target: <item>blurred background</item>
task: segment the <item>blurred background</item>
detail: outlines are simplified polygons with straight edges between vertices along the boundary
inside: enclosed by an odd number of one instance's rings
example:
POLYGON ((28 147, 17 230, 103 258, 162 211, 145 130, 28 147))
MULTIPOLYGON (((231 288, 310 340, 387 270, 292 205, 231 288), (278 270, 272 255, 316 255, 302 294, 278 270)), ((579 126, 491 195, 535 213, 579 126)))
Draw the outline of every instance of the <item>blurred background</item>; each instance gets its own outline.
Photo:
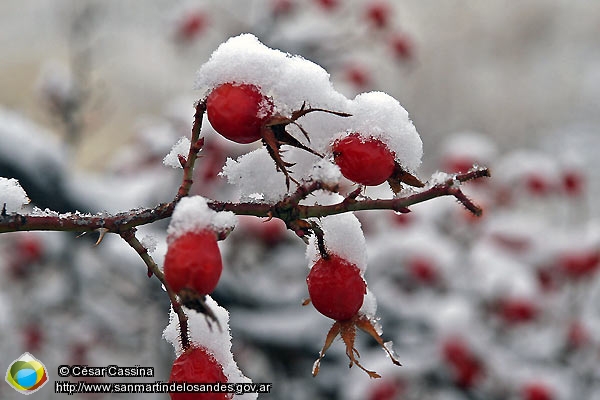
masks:
MULTIPOLYGON (((0 176, 19 179, 35 206, 60 211, 121 211, 171 200, 181 175, 161 162, 178 138, 189 134, 197 94, 192 89, 195 73, 220 43, 242 32, 252 32, 266 45, 308 58, 329 70, 334 87, 351 98, 362 91, 381 90, 393 95, 408 111, 424 142, 423 179, 436 170, 463 171, 475 163, 492 167, 493 178, 464 189, 485 208, 484 218, 473 220, 452 200, 438 200, 415 207, 410 215, 396 216, 389 212, 366 212, 359 215, 369 244, 368 285, 377 297, 385 336, 394 341, 404 367, 395 368, 370 339, 361 336, 359 347, 365 365, 380 372, 384 379, 373 381, 359 371, 348 372, 341 344, 333 345, 316 380, 309 372, 331 322, 311 308, 298 306, 306 295, 304 245, 276 223, 245 219, 222 246, 226 270, 214 298, 230 310, 235 355, 244 373, 258 382, 274 382, 273 399, 600 399, 600 245, 599 212, 592 200, 600 193, 600 112, 600 8, 593 2, 526 0, 513 5, 503 1, 268 0, 238 1, 3 0, 0 4, 0 176)), ((160 334, 168 322, 168 300, 155 279, 147 279, 142 261, 117 237, 107 237, 101 246, 93 247, 96 237, 56 233, 21 233, 0 235, 0 338, 1 369, 27 350, 43 361, 52 373, 59 364, 155 366, 158 380, 167 378, 174 354, 160 334)), ((211 137, 198 164, 194 194, 233 200, 236 193, 217 175, 225 161, 249 150, 217 138, 206 123, 204 134, 211 137)), ((161 263, 165 250, 166 221, 139 230, 148 243, 157 242, 153 255, 161 263)), ((19 398, 7 385, 0 385, 0 398, 19 398)), ((41 398, 63 398, 46 389, 35 395, 41 398)))

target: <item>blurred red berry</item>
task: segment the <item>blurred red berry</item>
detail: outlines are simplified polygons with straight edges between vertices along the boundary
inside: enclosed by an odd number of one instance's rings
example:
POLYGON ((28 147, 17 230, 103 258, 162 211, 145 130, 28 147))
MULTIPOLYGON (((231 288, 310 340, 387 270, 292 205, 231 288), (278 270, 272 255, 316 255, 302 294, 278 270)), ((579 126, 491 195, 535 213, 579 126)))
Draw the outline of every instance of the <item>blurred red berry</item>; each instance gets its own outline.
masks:
POLYGON ((367 5, 365 15, 367 20, 370 24, 379 29, 383 29, 389 26, 392 11, 390 6, 387 2, 377 1, 373 1, 367 5))
POLYGON ((575 321, 570 324, 567 334, 567 343, 568 347, 572 349, 576 349, 580 348, 584 346, 590 342, 590 333, 583 324, 579 321, 575 321))
POLYGON ((531 248, 531 242, 526 238, 508 234, 499 233, 495 233, 490 236, 493 242, 503 249, 515 254, 523 254, 531 248))
POLYGON ((263 126, 273 113, 273 104, 267 97, 262 94, 257 86, 248 84, 225 83, 216 87, 208 96, 206 101, 208 118, 212 126, 219 134, 232 141, 243 144, 251 143, 260 139, 263 126))
POLYGON ((200 11, 192 11, 183 16, 179 23, 177 27, 176 37, 180 40, 185 41, 191 41, 198 37, 206 28, 208 21, 207 15, 200 11))
POLYGON ((584 176, 580 172, 571 170, 564 173, 562 177, 562 186, 565 193, 569 196, 576 197, 581 195, 584 190, 585 180, 584 176))
POLYGON ((560 282, 559 277, 557 273, 557 268, 554 266, 541 266, 537 271, 536 277, 541 289, 546 292, 554 290, 558 287, 560 282))
POLYGON ((31 323, 26 326, 23 330, 23 337, 24 347, 26 351, 31 352, 36 352, 40 350, 44 341, 44 333, 39 325, 35 323, 31 323))
POLYGON ((276 16, 280 16, 289 14, 294 10, 295 6, 295 5, 294 1, 290 0, 272 0, 271 3, 271 7, 272 13, 276 16))
POLYGON ((393 221, 396 225, 400 227, 407 228, 415 224, 415 218, 413 214, 411 213, 394 213, 393 221))
POLYGON ((435 284, 439 279, 439 275, 437 270, 434 264, 431 260, 426 259, 422 257, 416 257, 409 260, 408 265, 408 270, 410 274, 413 278, 421 283, 428 285, 435 284))
POLYGON ((369 395, 368 400, 395 400, 401 398, 399 397, 404 389, 403 383, 399 381, 384 380, 380 382, 377 382, 372 390, 369 395))
POLYGON ((539 382, 533 382, 525 384, 522 390, 522 400, 552 400, 555 398, 552 392, 548 386, 543 383, 539 382))
POLYGON ((344 72, 346 80, 351 83, 358 89, 363 89, 367 87, 371 84, 371 78, 368 70, 361 66, 356 64, 352 64, 347 67, 344 72))
POLYGON ((525 182, 528 192, 533 195, 542 197, 548 195, 550 191, 550 185, 548 181, 542 176, 534 174, 527 177, 525 182))
POLYGON ((328 317, 337 320, 347 320, 353 317, 361 307, 366 293, 366 284, 361 275, 358 267, 350 263, 337 255, 333 254, 326 258, 320 258, 311 269, 306 280, 310 297, 313 305, 319 312, 328 317))
POLYGON ((26 263, 30 263, 38 261, 41 259, 43 252, 43 245, 41 240, 34 234, 26 233, 19 235, 15 244, 16 251, 19 257, 22 261, 26 263))
POLYGON ((448 363, 451 368, 454 381, 457 386, 464 388, 471 388, 482 378, 484 373, 483 366, 476 355, 472 352, 467 343, 458 337, 454 337, 446 340, 443 345, 442 352, 444 360, 448 363))
POLYGON ((498 310, 499 315, 505 323, 513 325, 533 321, 538 315, 538 309, 532 302, 526 299, 514 298, 510 298, 499 301, 498 310))
POLYGON ((401 33, 396 33, 391 37, 390 42, 393 52, 398 59, 404 61, 412 58, 414 52, 413 45, 411 38, 407 34, 401 33))
POLYGON ((463 157, 451 157, 443 161, 444 171, 451 173, 463 173, 469 171, 473 166, 476 162, 472 159, 463 157))
POLYGON ((563 254, 559 259, 559 265, 564 275, 569 278, 576 279, 586 277, 592 275, 599 269, 600 263, 600 250, 591 249, 589 250, 581 250, 577 252, 574 251, 563 254))
POLYGON ((332 11, 339 7, 339 0, 315 0, 316 3, 322 8, 327 11, 332 11))

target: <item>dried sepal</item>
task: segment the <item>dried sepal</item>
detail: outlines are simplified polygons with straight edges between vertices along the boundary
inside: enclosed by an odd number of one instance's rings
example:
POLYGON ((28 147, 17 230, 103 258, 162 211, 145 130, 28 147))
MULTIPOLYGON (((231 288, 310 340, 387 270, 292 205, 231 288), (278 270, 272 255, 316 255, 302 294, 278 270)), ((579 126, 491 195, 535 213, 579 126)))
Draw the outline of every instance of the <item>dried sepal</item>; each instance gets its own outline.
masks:
POLYGON ((383 341, 383 340, 377 331, 375 327, 371 321, 368 317, 363 315, 359 315, 357 319, 356 324, 361 330, 371 335, 384 350, 388 355, 392 361, 396 365, 401 366, 401 364, 393 353, 383 341))
POLYGON ((271 157, 274 161, 278 170, 285 175, 287 188, 289 189, 291 181, 299 185, 301 184, 291 176, 288 170, 293 165, 282 160, 280 146, 287 145, 301 149, 315 155, 320 158, 324 157, 323 155, 303 144, 293 136, 286 130, 287 126, 291 124, 297 127, 301 132, 310 144, 310 138, 308 133, 296 120, 307 114, 313 112, 322 112, 348 118, 350 114, 323 109, 306 107, 305 102, 300 109, 293 112, 291 118, 280 115, 274 115, 264 124, 261 130, 261 138, 271 157))
POLYGON ((211 321, 216 323, 220 331, 222 331, 220 323, 213 311, 206 302, 206 295, 199 295, 195 290, 187 288, 183 288, 178 294, 182 305, 186 307, 194 310, 205 315, 206 320, 210 328, 211 326, 211 321))
POLYGON ((397 358, 384 342, 378 333, 370 319, 365 315, 358 313, 353 318, 342 321, 336 321, 331 328, 328 333, 323 347, 319 354, 319 358, 315 362, 312 373, 315 377, 320 369, 320 363, 324 356, 336 337, 340 335, 346 348, 346 354, 350 362, 349 367, 355 365, 367 373, 370 378, 378 378, 382 377, 377 372, 366 369, 359 361, 360 355, 358 351, 354 346, 356 335, 356 327, 371 335, 386 352, 395 365, 401 365, 397 358))
POLYGON ((326 337, 325 344, 320 352, 319 357, 315 362, 312 373, 316 377, 320 369, 320 362, 323 358, 326 352, 332 344, 334 339, 340 334, 341 328, 340 321, 336 321, 330 329, 326 337))
POLYGON ((390 187, 395 194, 398 194, 402 189, 402 183, 415 187, 424 187, 425 185, 419 178, 405 170, 396 162, 393 174, 387 180, 390 187))

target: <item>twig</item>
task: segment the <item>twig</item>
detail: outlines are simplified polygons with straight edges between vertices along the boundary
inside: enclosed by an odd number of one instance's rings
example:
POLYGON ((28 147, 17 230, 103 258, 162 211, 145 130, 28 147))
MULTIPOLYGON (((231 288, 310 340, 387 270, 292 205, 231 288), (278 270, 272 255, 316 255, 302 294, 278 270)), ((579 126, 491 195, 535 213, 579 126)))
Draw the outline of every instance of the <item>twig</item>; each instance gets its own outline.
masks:
MULTIPOLYGON (((464 182, 488 176, 490 171, 486 168, 478 168, 465 173, 454 175, 446 181, 442 183, 408 196, 391 199, 369 199, 350 201, 345 200, 339 203, 331 205, 295 205, 295 212, 290 213, 289 199, 285 199, 276 204, 237 203, 211 201, 207 205, 215 211, 231 211, 239 215, 250 215, 260 217, 276 217, 288 222, 287 218, 302 219, 314 217, 321 217, 353 211, 386 209, 401 212, 408 212, 407 207, 438 197, 452 195, 470 211, 477 215, 481 215, 481 209, 463 194, 456 182, 464 182)), ((113 215, 102 214, 90 215, 75 213, 43 216, 16 214, 0 215, 0 232, 41 230, 87 232, 103 228, 112 233, 120 233, 137 226, 147 224, 170 217, 176 204, 174 200, 173 202, 162 204, 154 208, 136 209, 113 215)), ((292 195, 298 197, 298 192, 292 195)))
POLYGON ((135 236, 136 228, 132 228, 120 233, 120 235, 140 256, 145 263, 148 269, 148 276, 155 275, 159 281, 163 284, 168 294, 172 306, 179 319, 181 342, 183 349, 187 349, 190 345, 188 331, 188 318, 180 304, 175 294, 166 281, 163 273, 148 253, 148 251, 135 236))
POLYGON ((193 172, 195 163, 198 153, 204 145, 204 139, 200 137, 200 133, 204 114, 206 110, 206 101, 199 101, 196 106, 191 135, 191 144, 187 159, 183 167, 184 172, 182 181, 174 201, 176 203, 182 198, 188 195, 193 182, 193 172))

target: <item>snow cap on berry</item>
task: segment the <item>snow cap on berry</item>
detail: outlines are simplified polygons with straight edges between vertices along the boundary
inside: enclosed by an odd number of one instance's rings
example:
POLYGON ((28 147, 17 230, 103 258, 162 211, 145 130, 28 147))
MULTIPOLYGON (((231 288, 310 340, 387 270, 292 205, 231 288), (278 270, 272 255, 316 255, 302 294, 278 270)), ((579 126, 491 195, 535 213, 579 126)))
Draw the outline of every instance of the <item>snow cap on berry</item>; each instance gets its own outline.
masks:
MULTIPOLYGON (((358 218, 351 213, 332 215, 320 219, 320 225, 324 234, 324 243, 327 251, 337 255, 348 262, 355 265, 361 272, 363 276, 367 266, 367 255, 365 238, 358 218)), ((306 253, 310 269, 317 262, 320 257, 317 247, 317 241, 313 234, 310 238, 306 253)), ((336 194, 329 195, 317 196, 319 204, 326 204, 343 200, 342 197, 336 194)))
POLYGON ((24 190, 16 179, 11 179, 0 177, 0 210, 4 209, 8 213, 18 212, 22 207, 30 202, 30 200, 24 190))
POLYGON ((337 135, 334 139, 339 139, 351 133, 356 133, 368 139, 372 137, 379 140, 387 145, 388 149, 394 153, 396 162, 408 171, 415 172, 420 165, 423 151, 421 139, 407 112, 396 99, 383 92, 369 92, 360 94, 353 100, 350 111, 352 115, 346 121, 348 129, 342 134, 337 135))
POLYGON ((216 86, 228 82, 251 84, 258 86, 263 94, 272 98, 278 111, 285 115, 290 114, 292 110, 300 108, 305 101, 313 107, 329 107, 338 108, 342 104, 348 103, 346 98, 334 90, 329 79, 329 74, 320 66, 299 56, 293 56, 278 50, 267 47, 251 34, 243 34, 231 38, 217 48, 210 57, 209 61, 202 65, 197 74, 194 87, 202 92, 202 97, 206 95, 216 86))
MULTIPOLYGON (((229 314, 227 310, 216 303, 211 297, 207 295, 205 300, 207 305, 212 311, 219 322, 221 330, 214 323, 210 327, 206 316, 193 310, 187 310, 190 342, 194 345, 205 347, 214 357, 218 363, 222 365, 224 373, 228 382, 237 383, 249 383, 253 382, 240 371, 233 357, 231 350, 231 335, 229 327, 229 314)), ((163 338, 173 345, 177 357, 181 355, 184 350, 181 345, 179 334, 179 321, 177 316, 173 310, 171 310, 169 323, 163 333, 163 338)), ((234 399, 246 400, 257 399, 257 393, 247 393, 242 395, 235 395, 234 399)))
POLYGON ((182 198, 175 208, 167 231, 169 242, 187 232, 199 232, 203 230, 208 229, 218 232, 229 231, 234 228, 237 222, 237 218, 233 212, 217 212, 209 208, 206 199, 200 196, 192 196, 182 198))

